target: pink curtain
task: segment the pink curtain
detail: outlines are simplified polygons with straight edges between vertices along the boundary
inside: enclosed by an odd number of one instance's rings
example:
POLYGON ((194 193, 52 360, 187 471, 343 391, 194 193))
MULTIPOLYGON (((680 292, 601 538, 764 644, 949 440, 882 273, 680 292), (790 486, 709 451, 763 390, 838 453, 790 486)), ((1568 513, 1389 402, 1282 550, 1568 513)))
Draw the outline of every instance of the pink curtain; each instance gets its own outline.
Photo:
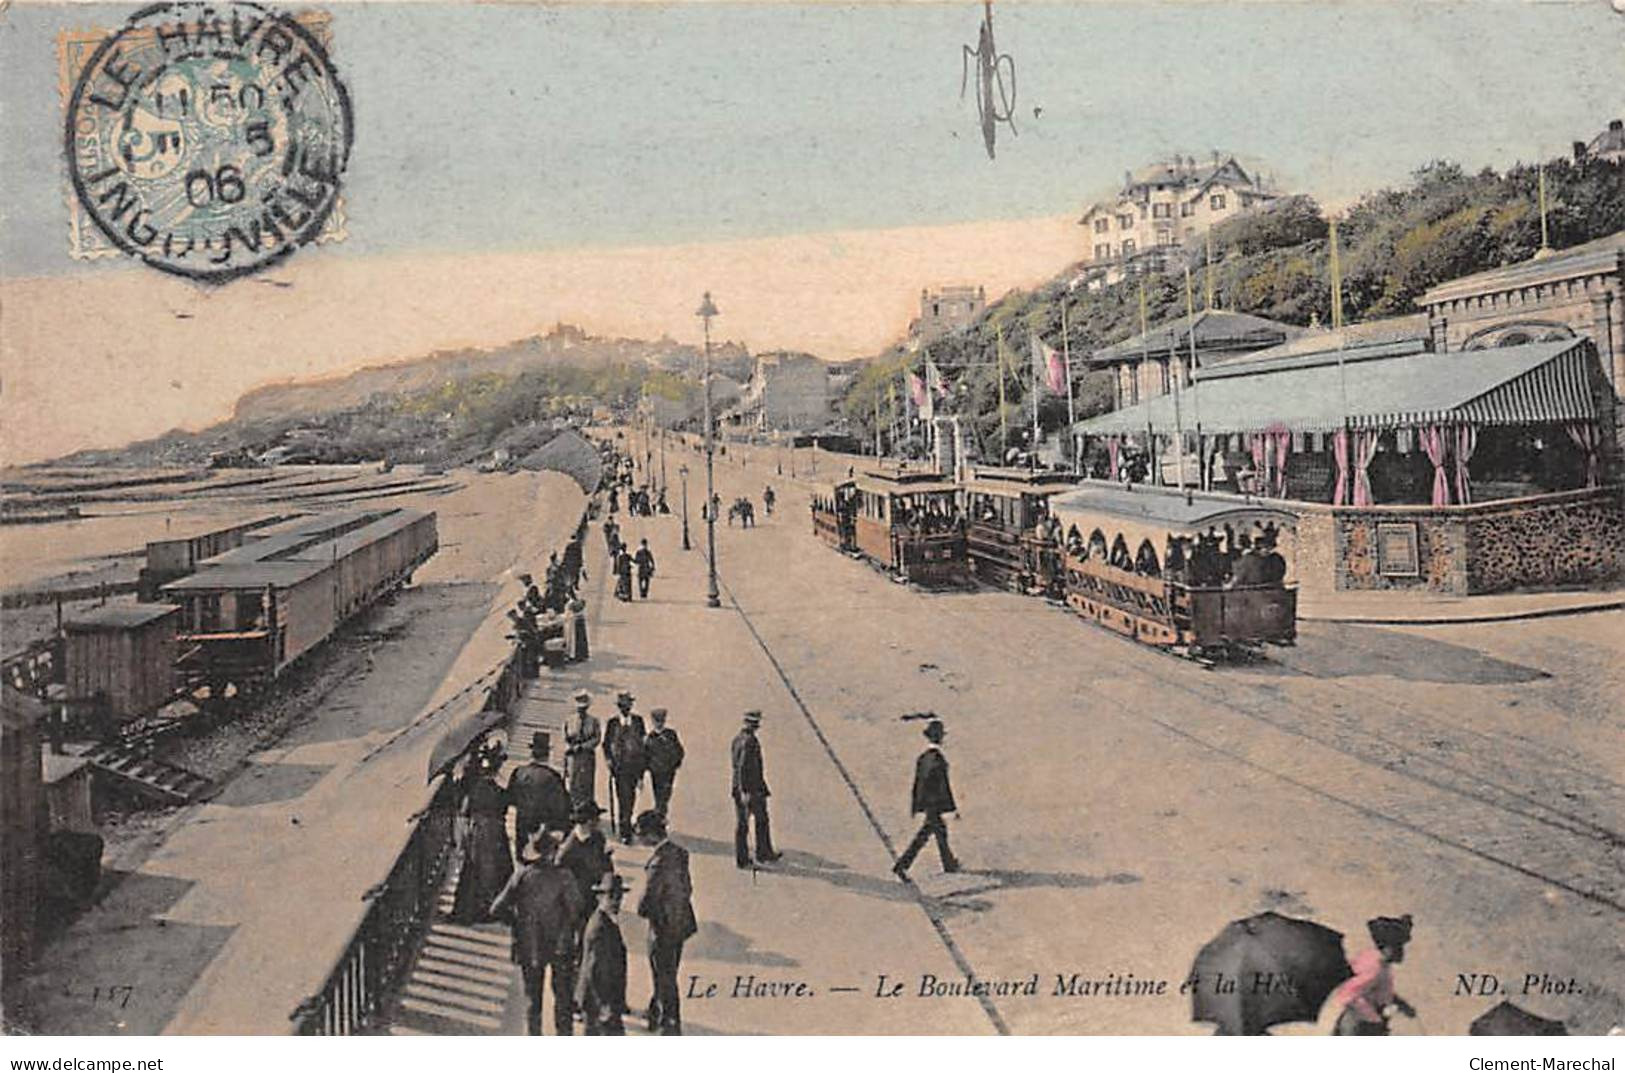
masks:
POLYGON ((1472 503, 1468 465, 1476 445, 1476 430, 1470 426, 1462 425, 1456 429, 1455 478, 1458 503, 1464 505, 1472 503))
POLYGON ((1373 499, 1368 472, 1368 467, 1376 452, 1378 443, 1378 432, 1374 430, 1360 430, 1355 433, 1353 468, 1354 468, 1354 484, 1353 505, 1357 507, 1365 507, 1373 505, 1373 499))
POLYGON ((1286 475, 1287 459, 1291 443, 1291 432, 1281 429, 1274 432, 1275 446, 1275 462, 1274 483, 1276 496, 1284 498, 1286 491, 1286 475))
POLYGON ((1332 438, 1334 458, 1337 472, 1332 501, 1333 506, 1343 505, 1347 502, 1349 458, 1349 447, 1347 430, 1339 429, 1332 438))
POLYGON ((1109 436, 1106 440, 1110 469, 1109 474, 1111 480, 1115 481, 1119 479, 1119 468, 1120 442, 1117 436, 1109 436))
POLYGON ((1567 432, 1572 441, 1585 453, 1586 487, 1598 487, 1600 483, 1600 467, 1599 452, 1601 439, 1599 428, 1593 422, 1571 423, 1565 426, 1567 432))
POLYGON ((1443 506, 1449 504, 1449 479, 1446 472, 1446 439, 1445 430, 1439 426, 1429 426, 1417 430, 1419 442, 1427 456, 1434 466, 1434 477, 1431 502, 1433 506, 1443 506))

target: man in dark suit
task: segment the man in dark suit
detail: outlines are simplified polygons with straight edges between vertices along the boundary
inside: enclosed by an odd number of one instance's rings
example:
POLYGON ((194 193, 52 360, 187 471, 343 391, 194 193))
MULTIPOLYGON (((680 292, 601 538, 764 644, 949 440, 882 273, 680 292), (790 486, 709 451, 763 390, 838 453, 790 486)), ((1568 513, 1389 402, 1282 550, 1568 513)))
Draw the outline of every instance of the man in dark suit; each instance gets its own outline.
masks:
POLYGON ((545 731, 535 731, 532 737, 530 762, 515 769, 511 775, 507 787, 508 799, 515 812, 515 839, 523 845, 538 828, 561 832, 568 830, 570 823, 571 800, 561 775, 547 763, 550 752, 550 735, 545 731))
POLYGON ((626 885, 618 874, 610 873, 602 878, 593 888, 598 900, 583 934, 581 963, 577 976, 575 1000, 583 1015, 585 1035, 625 1035, 623 1015, 626 1011, 627 962, 624 940, 616 918, 620 911, 626 885))
POLYGON ((736 863, 739 868, 748 868, 752 865, 748 843, 750 823, 755 822, 756 860, 761 863, 772 863, 782 856, 773 849, 767 803, 770 792, 765 780, 761 745, 756 735, 762 719, 761 711, 745 712, 742 728, 733 740, 731 748, 732 766, 732 795, 736 810, 736 830, 735 835, 736 863))
POLYGON ((530 1035, 541 1035, 542 990, 547 969, 551 968, 555 1031, 560 1035, 573 1035, 572 1006, 575 953, 575 922, 581 915, 581 896, 569 874, 552 862, 557 835, 538 829, 520 853, 521 869, 514 874, 490 906, 491 916, 510 919, 512 926, 511 958, 521 969, 527 1001, 527 1027, 530 1035))
POLYGON ((646 728, 643 718, 633 711, 634 695, 627 690, 617 694, 617 714, 610 716, 604 727, 603 748, 614 796, 614 817, 623 843, 631 844, 636 797, 646 766, 646 728))
POLYGON ((932 718, 923 732, 929 743, 917 760, 912 793, 911 814, 923 814, 925 818, 919 830, 894 867, 895 874, 905 879, 912 863, 931 837, 935 837, 944 872, 959 872, 960 864, 951 852, 944 815, 951 812, 957 817, 958 811, 949 780, 949 764, 940 747, 945 737, 945 728, 940 720, 932 718))
POLYGON ((645 888, 637 912, 649 922, 649 957, 653 982, 653 994, 648 1009, 649 1028, 663 1035, 681 1035, 680 1004, 678 976, 684 942, 698 931, 692 904, 692 888, 687 851, 669 839, 665 818, 658 812, 650 810, 638 815, 636 829, 640 842, 654 848, 646 865, 645 888))
POLYGON ((655 560, 646 538, 640 541, 639 548, 634 558, 637 572, 638 594, 640 599, 647 599, 651 581, 656 569, 655 560))
POLYGON ((655 708, 650 712, 653 728, 646 741, 646 758, 655 800, 655 810, 669 819, 669 805, 677 772, 685 757, 684 749, 675 730, 667 726, 667 709, 655 708))

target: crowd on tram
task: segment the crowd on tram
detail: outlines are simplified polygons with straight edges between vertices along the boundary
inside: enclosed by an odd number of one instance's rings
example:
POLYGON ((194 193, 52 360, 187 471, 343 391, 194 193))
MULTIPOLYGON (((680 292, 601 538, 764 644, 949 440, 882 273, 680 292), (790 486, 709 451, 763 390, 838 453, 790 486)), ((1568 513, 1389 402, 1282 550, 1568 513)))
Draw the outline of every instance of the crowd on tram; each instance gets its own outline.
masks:
POLYGON ((1120 537, 1108 549, 1105 536, 1098 530, 1086 541, 1075 525, 1066 534, 1066 546, 1069 554, 1079 560, 1099 559, 1112 567, 1147 577, 1162 577, 1192 587, 1241 587, 1282 584, 1287 574, 1287 563, 1279 548, 1279 528, 1272 522, 1238 533, 1234 526, 1213 527, 1192 537, 1175 535, 1168 539, 1165 557, 1160 562, 1153 544, 1146 540, 1134 554, 1120 537))

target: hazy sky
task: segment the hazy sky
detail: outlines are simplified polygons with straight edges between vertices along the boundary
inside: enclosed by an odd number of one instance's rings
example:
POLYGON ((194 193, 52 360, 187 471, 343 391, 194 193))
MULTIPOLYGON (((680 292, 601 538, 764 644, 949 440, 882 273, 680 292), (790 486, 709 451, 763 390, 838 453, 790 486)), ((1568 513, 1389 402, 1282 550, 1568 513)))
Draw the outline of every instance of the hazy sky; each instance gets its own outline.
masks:
POLYGON ((354 98, 356 139, 346 183, 347 242, 301 252, 274 274, 295 286, 271 289, 248 279, 206 291, 126 261, 87 265, 69 260, 54 39, 62 27, 114 27, 132 8, 19 4, 0 14, 1 350, 5 362, 4 447, 8 458, 33 457, 212 420, 253 383, 524 334, 562 317, 608 332, 692 336, 698 292, 717 290, 724 334, 759 347, 805 347, 836 358, 876 350, 903 327, 922 284, 983 281, 994 291, 1048 276, 1084 251, 1075 213, 1129 168, 1177 150, 1204 159, 1215 146, 1261 163, 1284 185, 1334 200, 1405 177, 1419 162, 1444 156, 1474 167, 1560 153, 1625 111, 1625 19, 1602 0, 1569 3, 999 4, 994 14, 999 46, 1017 62, 1019 137, 1002 134, 997 162, 984 157, 971 101, 959 99, 960 44, 976 42, 976 4, 531 6, 336 5, 333 57, 354 98))

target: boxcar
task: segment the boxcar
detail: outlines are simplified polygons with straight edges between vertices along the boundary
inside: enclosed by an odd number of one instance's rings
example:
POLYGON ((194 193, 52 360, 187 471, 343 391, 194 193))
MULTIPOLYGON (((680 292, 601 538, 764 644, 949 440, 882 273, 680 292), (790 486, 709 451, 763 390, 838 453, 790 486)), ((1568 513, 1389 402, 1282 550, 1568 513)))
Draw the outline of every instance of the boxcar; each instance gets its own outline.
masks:
POLYGON ((811 496, 811 511, 814 534, 831 547, 844 552, 856 551, 856 536, 857 490, 855 481, 848 480, 814 487, 811 496))
POLYGON ((971 566, 979 580, 1017 592, 1060 597, 1064 573, 1060 563, 1059 544, 1048 505, 1051 497, 1072 487, 1074 479, 1065 474, 1009 469, 977 469, 965 481, 963 509, 967 528, 967 550, 971 566))
POLYGON ((167 604, 116 603, 74 615, 63 623, 64 678, 68 705, 77 712, 93 715, 99 721, 123 723, 153 712, 175 696, 178 608, 167 604))
POLYGON ((409 580, 414 570, 438 550, 435 513, 398 509, 315 516, 200 564, 196 573, 162 587, 166 598, 182 604, 181 666, 187 679, 217 685, 226 682, 244 685, 267 681, 326 640, 343 622, 409 580))
POLYGON ((1295 516, 1284 510, 1235 500, 1113 487, 1085 488, 1052 498, 1051 509, 1063 531, 1066 603, 1080 614, 1140 642, 1199 657, 1232 655, 1265 642, 1290 643, 1295 639, 1296 591, 1279 537, 1294 530, 1295 516))
POLYGON ((968 584, 969 576, 963 521, 958 509, 959 487, 932 472, 887 471, 860 474, 855 481, 856 506, 854 531, 858 552, 875 566, 904 581, 930 587, 968 584))

